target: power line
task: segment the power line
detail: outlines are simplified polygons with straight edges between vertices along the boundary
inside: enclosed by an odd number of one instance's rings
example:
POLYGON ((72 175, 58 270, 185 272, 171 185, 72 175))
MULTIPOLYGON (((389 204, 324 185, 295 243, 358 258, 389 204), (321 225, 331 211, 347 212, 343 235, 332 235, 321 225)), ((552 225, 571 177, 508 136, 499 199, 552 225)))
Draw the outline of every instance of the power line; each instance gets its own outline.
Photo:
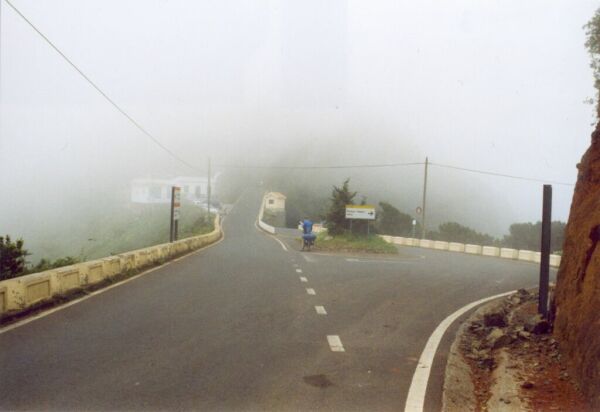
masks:
MULTIPOLYGON (((215 165, 216 167, 234 169, 264 169, 287 170, 308 170, 331 169, 354 169, 377 168, 399 167, 424 165, 424 162, 411 162, 409 163, 389 163, 369 164, 347 165, 289 165, 241 165, 221 164, 215 165)), ((573 183, 562 182, 507 174, 489 171, 473 169, 462 167, 443 164, 433 162, 429 162, 429 165, 444 168, 473 173, 520 180, 568 186, 574 186, 573 183)))
MULTIPOLYGON (((136 127, 140 131, 154 143, 173 158, 192 170, 198 170, 195 166, 184 160, 158 140, 134 119, 111 98, 97 85, 34 25, 17 7, 12 4, 10 0, 4 0, 48 45, 52 48, 100 94, 118 111, 136 127)), ((423 162, 414 162, 410 163, 394 163, 374 164, 352 165, 332 165, 310 166, 272 166, 250 165, 218 165, 216 166, 224 168, 247 169, 297 169, 301 170, 336 169, 353 169, 376 168, 398 167, 423 165, 423 162)), ((499 173, 429 162, 430 165, 439 167, 480 174, 522 180, 568 186, 575 186, 571 183, 553 181, 499 173)))
POLYGON ((541 179, 519 176, 487 171, 472 169, 461 167, 442 164, 432 162, 428 163, 433 166, 444 168, 457 170, 486 175, 508 178, 529 181, 559 185, 570 186, 574 186, 574 184, 570 183, 541 179))
POLYGON ((80 69, 55 45, 18 9, 8 0, 3 0, 46 42, 49 45, 76 71, 98 92, 118 111, 126 118, 140 131, 154 143, 173 158, 189 168, 197 171, 198 169, 180 157, 167 147, 151 134, 114 101, 80 69))
POLYGON ((411 163, 395 163, 373 164, 351 165, 317 165, 313 166, 293 165, 290 166, 286 165, 275 165, 271 166, 265 165, 214 165, 218 167, 234 169, 277 169, 292 170, 296 169, 300 170, 323 169, 350 169, 373 168, 401 167, 408 166, 423 165, 423 162, 415 162, 411 163))

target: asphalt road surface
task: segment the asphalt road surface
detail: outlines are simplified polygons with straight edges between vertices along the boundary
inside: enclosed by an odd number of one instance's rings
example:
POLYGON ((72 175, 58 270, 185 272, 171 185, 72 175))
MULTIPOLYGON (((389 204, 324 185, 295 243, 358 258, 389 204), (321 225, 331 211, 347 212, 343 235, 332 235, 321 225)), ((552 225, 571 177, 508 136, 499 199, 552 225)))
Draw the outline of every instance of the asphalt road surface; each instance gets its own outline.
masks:
MULTIPOLYGON (((539 267, 526 263, 415 248, 401 248, 397 257, 347 256, 300 252, 300 245, 291 235, 278 236, 285 246, 256 228, 255 221, 261 198, 259 191, 247 191, 224 221, 225 239, 218 244, 58 312, 0 334, 0 410, 178 410, 367 411, 402 410, 418 358, 430 334, 446 316, 474 300, 518 288, 536 285, 539 267)), ((425 410, 440 410, 445 357, 456 325, 446 335, 437 353, 428 387, 425 410)))

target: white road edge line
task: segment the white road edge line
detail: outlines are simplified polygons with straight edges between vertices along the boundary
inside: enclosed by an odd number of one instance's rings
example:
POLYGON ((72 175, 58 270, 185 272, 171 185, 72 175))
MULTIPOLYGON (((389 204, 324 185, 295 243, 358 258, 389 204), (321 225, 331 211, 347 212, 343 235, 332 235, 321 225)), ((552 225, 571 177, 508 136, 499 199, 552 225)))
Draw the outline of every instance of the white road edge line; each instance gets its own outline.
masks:
POLYGON ((267 233, 258 227, 258 220, 256 220, 254 225, 256 229, 263 233, 264 233, 269 236, 275 240, 280 244, 283 249, 283 250, 287 252, 288 250, 285 244, 279 239, 275 236, 267 233))
POLYGON ((288 250, 286 246, 281 240, 276 237, 273 236, 274 239, 280 244, 283 249, 283 250, 287 252, 288 250))
POLYGON ((300 281, 305 283, 308 282, 307 278, 305 277, 300 277, 300 281))
POLYGON ((171 264, 192 256, 211 247, 215 246, 223 241, 225 237, 224 231, 221 237, 218 241, 205 246, 197 250, 184 255, 180 257, 166 262, 158 266, 151 268, 131 277, 106 287, 90 293, 87 295, 77 299, 68 302, 64 304, 19 321, 0 329, 0 335, 39 319, 43 318, 57 312, 96 296, 106 292, 112 289, 123 285, 171 264))
POLYGON ((327 315, 327 313, 324 307, 325 306, 315 306, 315 311, 316 309, 317 314, 322 315, 327 315))
POLYGON ((429 338, 423 351, 413 375, 406 402, 404 412, 422 412, 424 406, 426 391, 434 357, 440 342, 445 332, 452 323, 462 315, 477 306, 492 300, 497 299, 514 293, 517 291, 511 291, 475 301, 459 309, 443 320, 437 327, 429 338))
POLYGON ((312 288, 307 288, 306 290, 307 294, 312 295, 316 295, 316 293, 314 289, 312 288))
POLYGON ((331 351, 336 352, 345 352, 345 350, 339 337, 340 336, 334 335, 328 335, 327 338, 331 351))

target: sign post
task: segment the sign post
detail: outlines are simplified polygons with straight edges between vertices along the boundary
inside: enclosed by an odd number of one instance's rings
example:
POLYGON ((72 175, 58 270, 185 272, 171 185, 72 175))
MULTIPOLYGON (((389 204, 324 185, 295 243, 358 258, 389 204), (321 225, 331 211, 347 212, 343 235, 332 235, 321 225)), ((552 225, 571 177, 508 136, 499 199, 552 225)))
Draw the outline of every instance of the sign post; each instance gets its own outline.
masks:
POLYGON ((180 187, 172 187, 171 200, 170 226, 170 242, 176 241, 178 236, 178 222, 180 215, 180 187))
POLYGON ((367 236, 371 235, 370 234, 370 221, 376 219, 376 213, 375 206, 371 205, 346 205, 345 210, 345 218, 350 220, 350 229, 352 232, 352 220, 367 220, 367 236))
POLYGON ((417 223, 416 219, 413 219, 412 222, 412 237, 414 240, 415 236, 416 228, 416 223, 417 223))

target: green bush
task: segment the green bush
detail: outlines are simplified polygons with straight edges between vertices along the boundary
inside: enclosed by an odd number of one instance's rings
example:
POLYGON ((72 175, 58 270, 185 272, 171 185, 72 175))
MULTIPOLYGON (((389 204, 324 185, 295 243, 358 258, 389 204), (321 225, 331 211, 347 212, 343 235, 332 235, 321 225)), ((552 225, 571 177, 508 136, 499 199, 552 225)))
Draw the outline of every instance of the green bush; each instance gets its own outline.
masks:
POLYGON ((427 234, 427 238, 433 240, 464 243, 484 245, 495 245, 499 242, 493 236, 478 232, 468 227, 455 222, 446 222, 438 226, 438 230, 434 231, 429 231, 427 234))
POLYGON ((349 183, 350 179, 346 179, 341 187, 334 186, 332 192, 330 200, 331 204, 326 216, 326 226, 329 233, 333 236, 339 235, 345 233, 347 226, 347 222, 345 216, 345 209, 346 205, 354 204, 353 201, 357 193, 349 191, 349 183))
MULTIPOLYGON (((412 236, 413 232, 413 224, 412 226, 413 217, 400 211, 400 210, 388 203, 383 201, 379 203, 380 210, 376 227, 378 233, 395 236, 412 236)), ((414 229, 416 235, 421 234, 421 226, 418 222, 414 229)))
POLYGON ((80 259, 70 256, 65 256, 67 257, 60 258, 53 261, 48 259, 43 258, 34 266, 30 269, 27 269, 27 273, 35 273, 43 271, 62 267, 72 265, 80 262, 80 259))
POLYGON ((14 242, 13 242, 8 234, 4 237, 0 237, 0 280, 13 278, 24 274, 26 267, 26 261, 25 259, 28 254, 27 250, 24 249, 24 242, 21 238, 14 242))

